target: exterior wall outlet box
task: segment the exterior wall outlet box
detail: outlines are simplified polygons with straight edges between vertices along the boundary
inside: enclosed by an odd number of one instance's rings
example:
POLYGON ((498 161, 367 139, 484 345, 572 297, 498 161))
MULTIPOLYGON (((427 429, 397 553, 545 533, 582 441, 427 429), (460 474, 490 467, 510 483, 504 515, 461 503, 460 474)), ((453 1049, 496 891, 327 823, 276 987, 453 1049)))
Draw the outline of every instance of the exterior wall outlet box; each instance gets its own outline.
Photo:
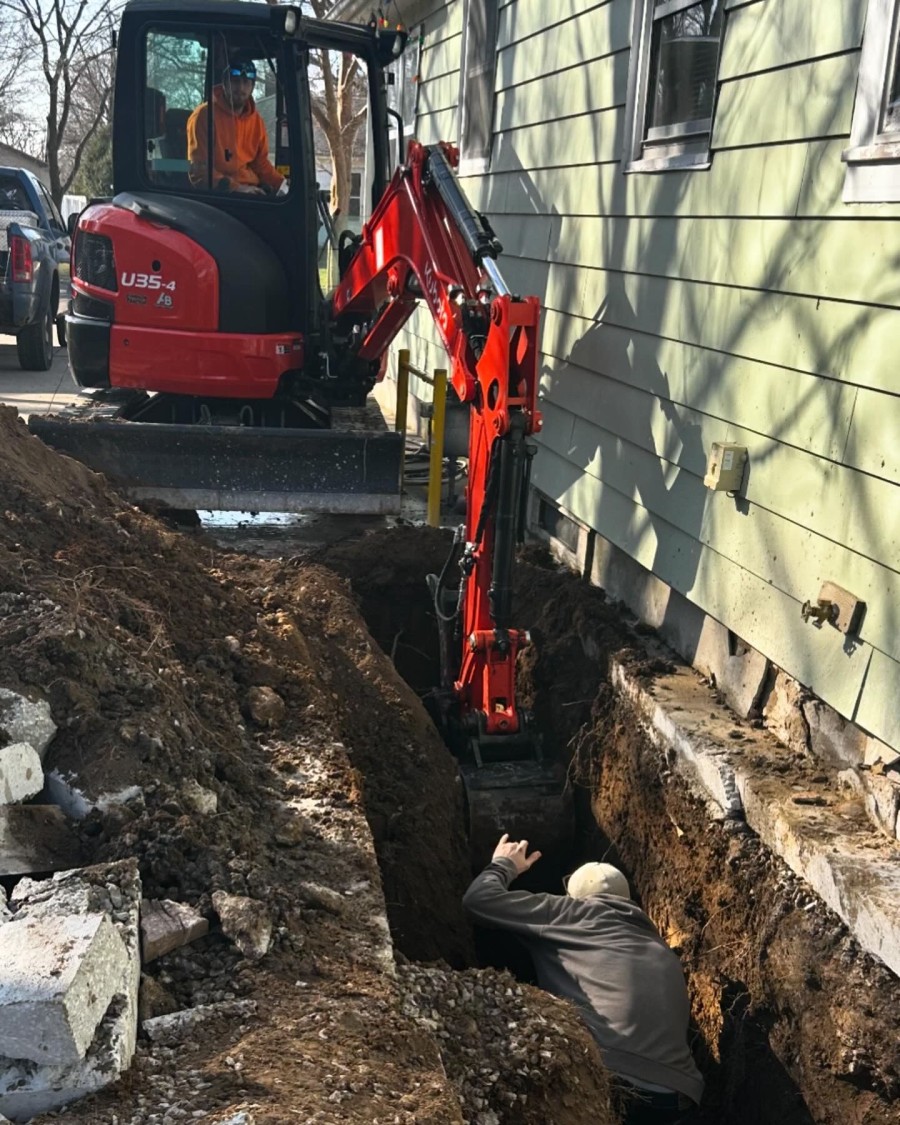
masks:
POLYGON ((742 486, 748 457, 747 447, 730 443, 712 443, 703 484, 712 491, 739 492, 742 486))

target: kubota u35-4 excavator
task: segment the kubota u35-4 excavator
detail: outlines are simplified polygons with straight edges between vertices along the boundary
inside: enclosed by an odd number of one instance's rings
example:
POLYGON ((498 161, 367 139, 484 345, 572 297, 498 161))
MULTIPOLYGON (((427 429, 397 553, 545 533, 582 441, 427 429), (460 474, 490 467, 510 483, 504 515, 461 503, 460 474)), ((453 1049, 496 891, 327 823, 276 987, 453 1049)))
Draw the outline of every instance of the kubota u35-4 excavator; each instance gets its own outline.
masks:
POLYGON ((155 497, 175 507, 275 510, 380 511, 396 503, 404 437, 365 427, 366 396, 384 370, 387 349, 419 301, 428 305, 450 358, 452 386, 471 411, 467 516, 449 563, 431 585, 442 634, 441 716, 463 764, 473 820, 486 838, 525 826, 544 836, 563 833, 559 777, 541 758, 515 691, 516 657, 529 638, 511 622, 513 555, 523 521, 531 436, 541 425, 536 407, 539 301, 512 296, 495 264, 501 247, 487 221, 469 205, 454 175, 458 152, 451 146, 410 143, 405 161, 391 175, 385 69, 404 49, 406 33, 379 20, 365 27, 310 19, 297 7, 225 0, 130 0, 119 31, 114 109, 114 197, 92 203, 79 215, 74 241, 68 334, 70 362, 76 381, 96 394, 68 413, 32 421, 42 439, 112 477, 134 498, 155 497), (367 111, 346 91, 345 111, 365 115, 368 143, 359 179, 371 198, 371 214, 360 230, 343 233, 331 279, 323 265, 320 181, 328 152, 314 128, 329 57, 343 57, 343 74, 363 74, 367 111), (230 78, 251 77, 270 150, 254 154, 253 175, 240 171, 242 145, 230 78))

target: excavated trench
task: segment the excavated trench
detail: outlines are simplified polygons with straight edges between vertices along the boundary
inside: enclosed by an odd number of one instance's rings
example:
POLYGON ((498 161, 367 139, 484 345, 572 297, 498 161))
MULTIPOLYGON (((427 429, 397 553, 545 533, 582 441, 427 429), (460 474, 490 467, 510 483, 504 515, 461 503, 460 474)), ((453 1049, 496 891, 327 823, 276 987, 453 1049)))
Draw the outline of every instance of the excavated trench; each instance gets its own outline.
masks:
MULTIPOLYGON (((459 1100, 466 1120, 516 1125, 613 1125, 597 1053, 571 1009, 491 969, 471 969, 480 959, 514 965, 503 947, 478 948, 460 905, 471 872, 456 767, 413 694, 436 682, 436 636, 423 577, 445 561, 447 534, 403 526, 289 556, 280 543, 275 558, 223 552, 209 539, 171 532, 123 502, 96 476, 46 450, 6 409, 0 414, 0 686, 46 699, 58 729, 43 766, 99 795, 137 788, 137 796, 97 808, 77 826, 85 863, 138 860, 144 896, 192 904, 211 920, 210 935, 145 967, 141 1017, 238 995, 259 1005, 255 1024, 218 1026, 163 1056, 144 1046, 126 1080, 66 1112, 63 1120, 146 1125, 177 1120, 163 1108, 225 1115, 252 1103, 259 1125, 299 1119, 338 1125, 372 1125, 375 1119, 459 1124, 459 1100), (242 958, 216 923, 215 892, 250 898, 272 921, 272 947, 261 962, 242 958), (400 990, 382 962, 381 890, 400 966, 400 990), (377 846, 377 871, 363 812, 377 846)), ((844 930, 749 834, 727 834, 667 770, 607 683, 608 656, 630 647, 630 667, 650 681, 655 673, 615 605, 538 554, 528 551, 519 568, 517 622, 536 637, 520 663, 520 701, 534 712, 548 751, 574 760, 579 856, 600 856, 611 842, 640 899, 684 961, 693 1002, 695 1051, 709 1082, 701 1122, 880 1125, 897 1119, 900 992, 895 978, 861 954, 844 930)))
MULTIPOLYGON (((576 843, 569 861, 604 857, 623 865, 639 900, 683 960, 693 1007, 693 1050, 707 1081, 707 1095, 696 1122, 738 1125, 839 1125, 898 1121, 900 994, 897 978, 858 948, 842 924, 745 828, 712 821, 705 805, 674 777, 608 682, 608 658, 617 652, 645 682, 665 669, 657 659, 648 659, 620 609, 575 576, 560 570, 542 550, 527 548, 518 567, 516 624, 531 630, 536 643, 522 658, 519 683, 523 704, 533 711, 547 747, 568 763, 574 784, 576 843)), ((436 633, 424 577, 440 568, 449 543, 445 534, 419 529, 396 529, 332 548, 323 562, 350 581, 372 635, 410 685, 421 694, 437 679, 436 633)), ((437 869, 452 873, 447 886, 460 887, 469 876, 464 843, 457 836, 454 857, 434 856, 438 869, 424 865, 421 886, 410 869, 394 864, 398 831, 414 841, 437 808, 446 809, 445 796, 421 793, 411 827, 403 811, 393 831, 387 831, 378 763, 359 763, 373 804, 372 823, 397 947, 411 959, 437 954, 454 966, 473 954, 460 949, 458 899, 448 898, 423 929, 412 924, 407 906, 429 890, 437 869)), ((476 935, 475 955, 482 964, 502 965, 528 980, 529 964, 510 945, 476 935)), ((386 796, 408 808, 390 778, 386 796)), ((556 874, 543 884, 556 889, 556 874)))

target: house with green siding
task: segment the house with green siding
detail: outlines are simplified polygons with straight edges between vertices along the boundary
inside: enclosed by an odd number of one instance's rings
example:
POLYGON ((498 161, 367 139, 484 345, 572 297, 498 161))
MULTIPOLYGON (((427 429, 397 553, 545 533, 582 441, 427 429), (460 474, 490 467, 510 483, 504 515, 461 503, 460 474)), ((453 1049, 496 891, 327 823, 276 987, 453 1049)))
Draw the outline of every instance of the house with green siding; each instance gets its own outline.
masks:
MULTIPOLYGON (((406 0, 381 6, 412 28, 411 47, 396 65, 394 97, 404 116, 404 135, 459 145, 461 182, 474 205, 488 215, 505 249, 500 268, 514 292, 537 294, 543 303, 541 399, 543 425, 532 473, 532 525, 573 565, 629 605, 718 686, 740 715, 762 718, 789 741, 854 761, 896 758, 900 742, 900 0, 406 0), (715 470, 725 466, 721 446, 739 477, 715 489, 715 470)), ((420 369, 447 365, 428 312, 419 310, 400 340, 420 369)), ((368 19, 370 2, 341 0, 330 14, 341 19, 368 19)))

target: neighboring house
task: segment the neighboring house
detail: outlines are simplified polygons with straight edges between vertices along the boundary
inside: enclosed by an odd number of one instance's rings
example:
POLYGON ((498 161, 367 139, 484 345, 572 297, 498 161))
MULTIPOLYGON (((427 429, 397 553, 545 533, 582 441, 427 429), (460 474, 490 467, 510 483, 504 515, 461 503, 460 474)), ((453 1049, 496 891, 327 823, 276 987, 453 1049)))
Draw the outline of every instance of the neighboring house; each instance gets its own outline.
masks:
POLYGON ((11 146, 0 143, 0 165, 11 167, 20 167, 29 171, 49 187, 49 173, 47 164, 11 146))
MULTIPOLYGON (((500 265, 514 291, 536 294, 544 301, 542 375, 544 427, 533 469, 534 525, 567 547, 574 562, 659 629, 672 645, 716 680, 742 714, 764 707, 772 725, 820 746, 840 736, 860 754, 880 752, 870 735, 900 753, 900 380, 896 349, 900 340, 900 69, 897 65, 900 0, 600 0, 446 0, 402 5, 422 36, 415 132, 423 143, 445 139, 460 144, 462 182, 475 206, 489 215, 506 250, 500 265), (866 603, 854 635, 800 616, 830 581, 866 603), (703 483, 714 442, 746 446, 750 462, 737 494, 709 490, 703 483)), ((430 317, 419 310, 401 339, 420 368, 446 365, 430 317)), ((342 0, 331 14, 342 19, 366 19, 371 4, 342 0)))

